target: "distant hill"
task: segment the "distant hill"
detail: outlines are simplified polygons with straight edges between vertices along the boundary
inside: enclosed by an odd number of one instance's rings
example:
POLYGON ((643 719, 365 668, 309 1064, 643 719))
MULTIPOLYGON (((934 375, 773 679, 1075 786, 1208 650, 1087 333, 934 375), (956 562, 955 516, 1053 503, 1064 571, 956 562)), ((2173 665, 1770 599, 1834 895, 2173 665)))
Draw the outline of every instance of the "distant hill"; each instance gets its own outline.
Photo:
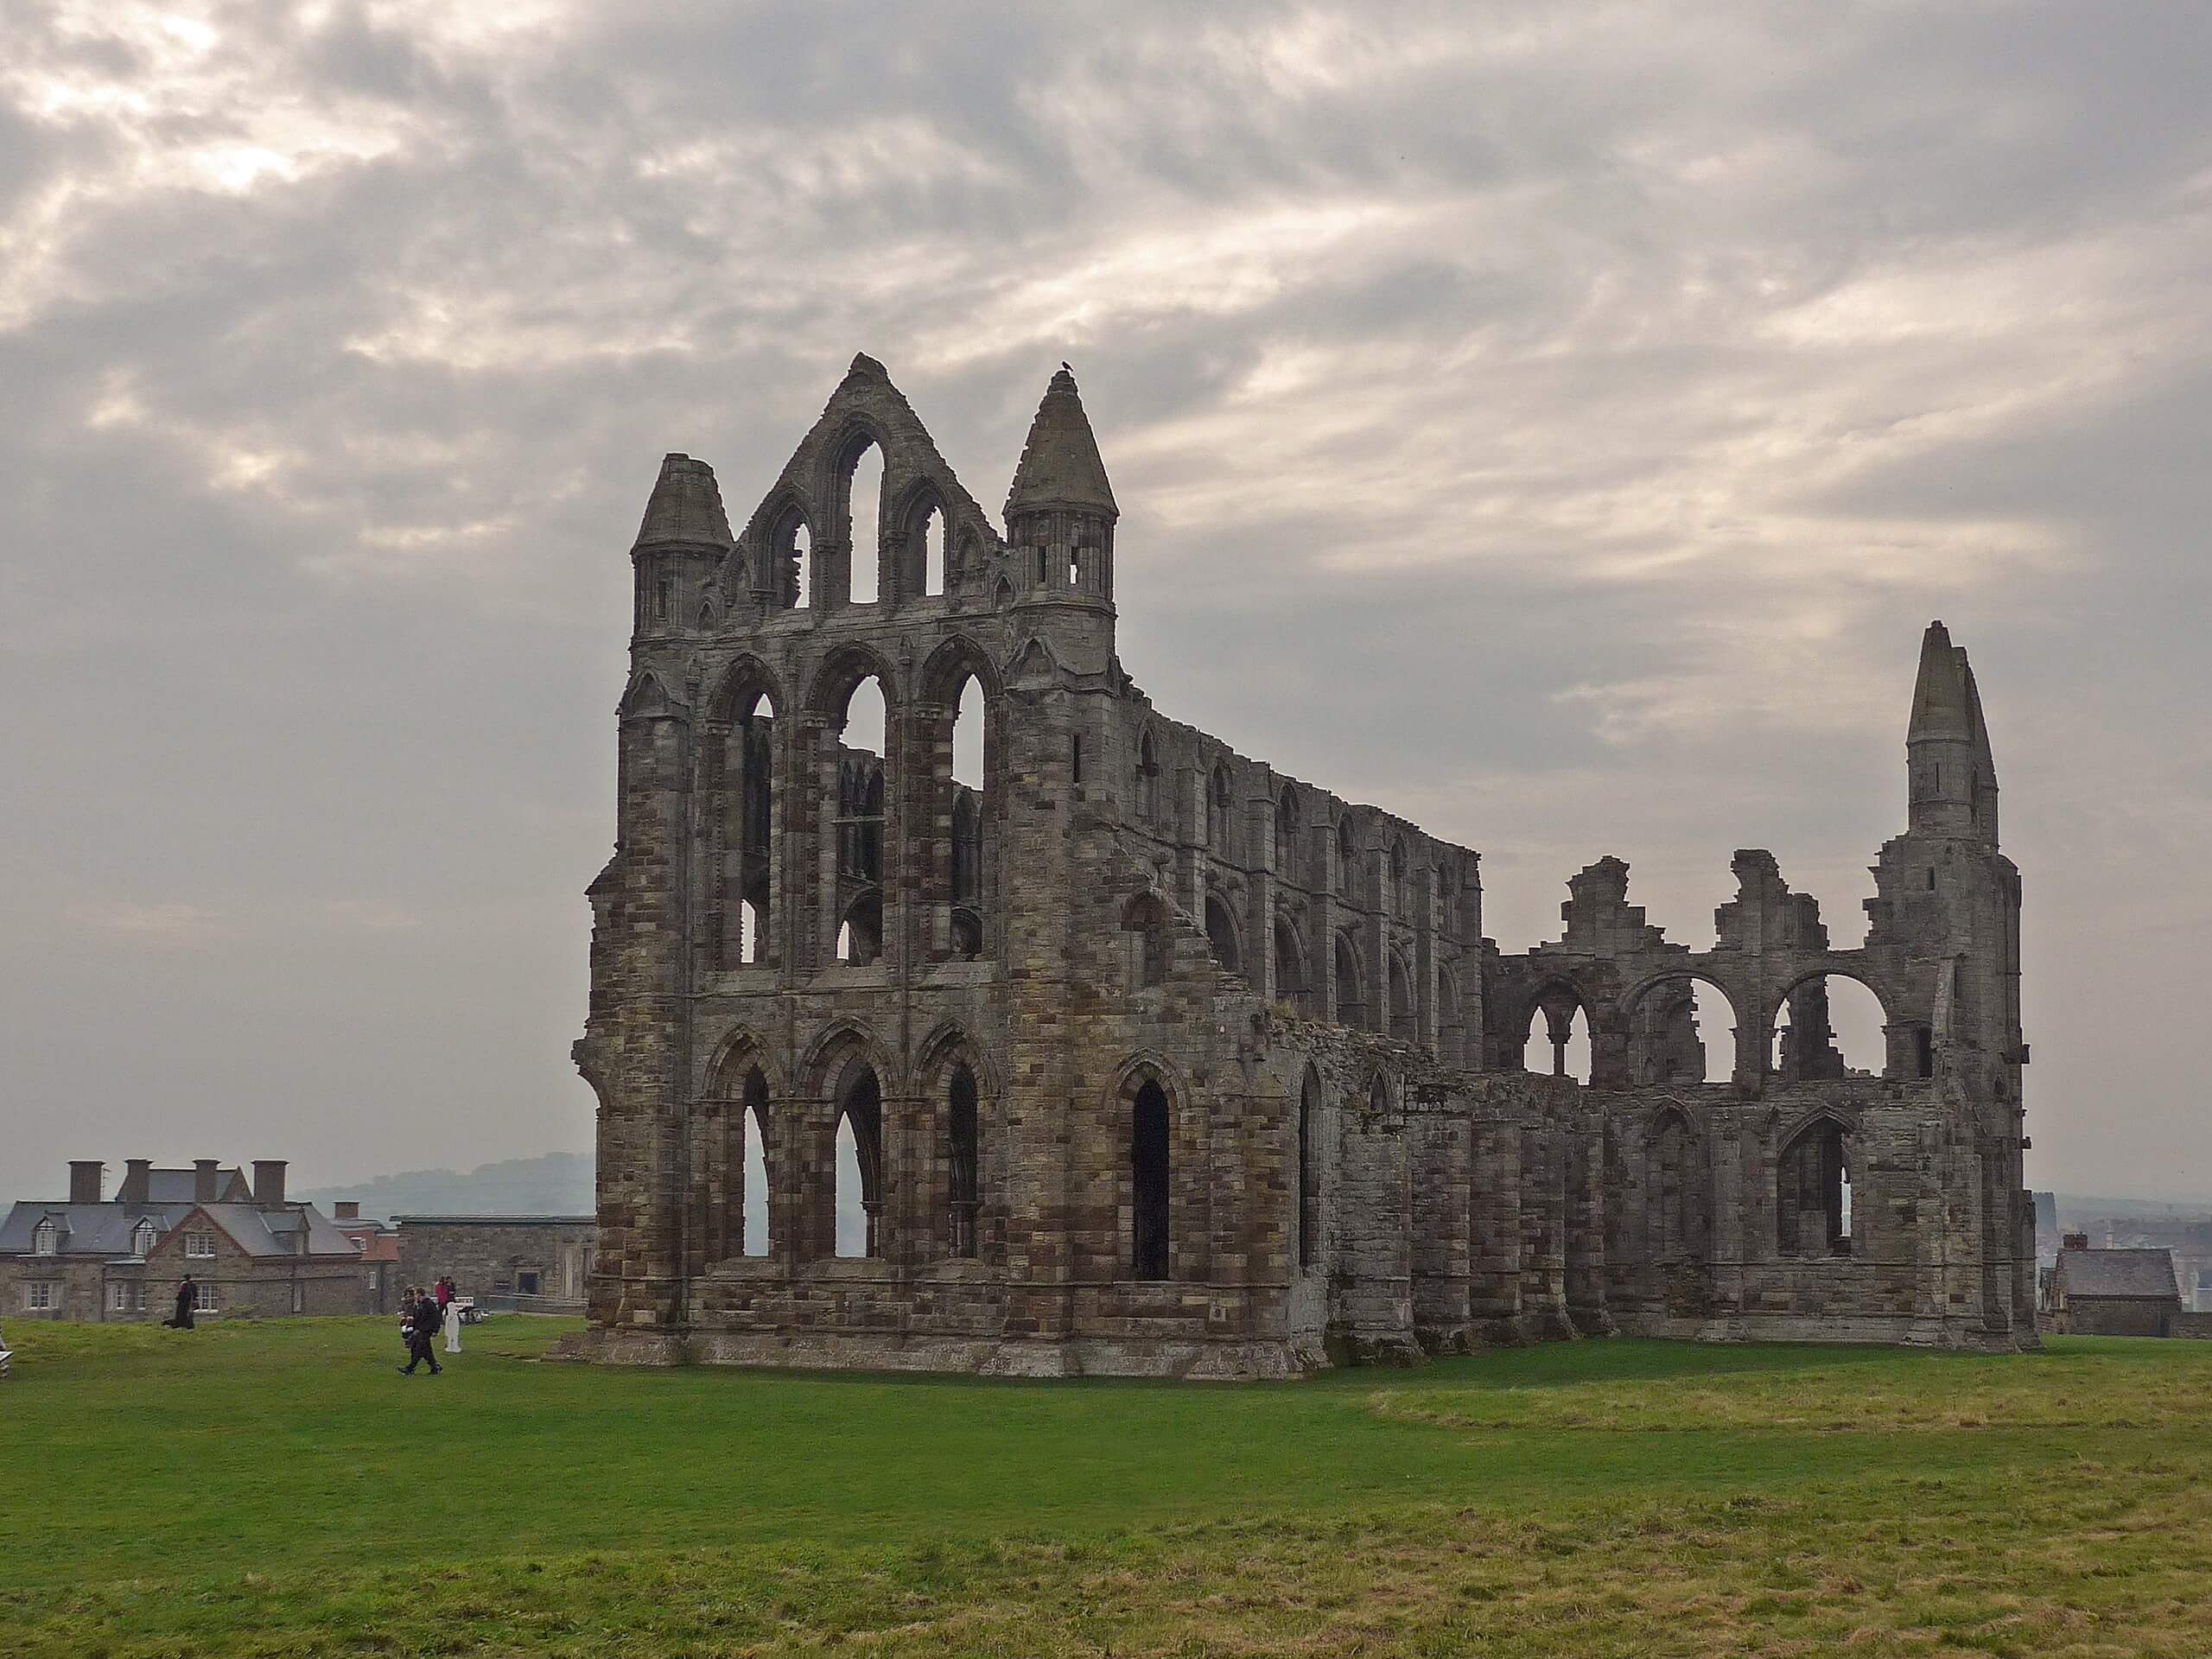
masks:
POLYGON ((365 1183, 302 1190, 292 1196, 317 1205, 327 1213, 334 1201, 358 1201, 364 1216, 384 1217, 404 1214, 593 1214, 595 1208, 594 1159, 588 1154, 556 1154, 487 1163, 467 1172, 442 1169, 410 1171, 381 1176, 365 1183))

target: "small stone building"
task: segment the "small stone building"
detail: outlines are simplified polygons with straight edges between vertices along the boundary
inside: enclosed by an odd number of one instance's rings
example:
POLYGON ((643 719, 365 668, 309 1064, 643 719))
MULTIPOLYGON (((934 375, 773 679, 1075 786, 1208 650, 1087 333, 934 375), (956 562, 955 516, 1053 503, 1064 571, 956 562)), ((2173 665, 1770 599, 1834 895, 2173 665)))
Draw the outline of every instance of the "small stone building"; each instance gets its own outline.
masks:
POLYGON ((2051 1273, 2050 1299, 2052 1329, 2064 1334, 2164 1337, 2173 1333, 2183 1309, 2170 1250, 2147 1249, 2089 1249, 2069 1236, 2051 1273))
POLYGON ((427 1287, 442 1275, 452 1277, 461 1295, 494 1307, 547 1313, 582 1313, 596 1242, 595 1217, 588 1216, 397 1216, 398 1283, 427 1287))
POLYGON ((1628 864, 1601 856, 1569 879, 1559 938, 1515 955, 1484 937, 1479 854, 1238 751, 1156 708, 1124 665, 1116 632, 1117 502, 1071 372, 1052 377, 995 522, 962 485, 881 364, 861 355, 740 528, 704 461, 666 456, 636 537, 629 678, 619 702, 615 852, 592 885, 591 1006, 575 1058, 597 1096, 598 1249, 583 1353, 618 1360, 1249 1376, 1508 1341, 1621 1331, 1695 1338, 1891 1341, 2007 1349, 2036 1343, 2034 1211, 2024 1187, 2018 868, 1999 850, 1997 777, 1974 672, 1940 622, 1927 630, 1905 718, 1906 829, 1879 849, 1864 942, 1843 944, 1764 849, 1738 849, 1712 950, 1672 942, 1628 899, 1628 864), (1828 995, 1846 981, 1879 1002, 1883 1053, 1853 1069, 1835 1043, 1828 995), (875 531, 856 538, 856 468, 867 461, 875 531))
POLYGON ((156 1168, 148 1160, 131 1160, 113 1197, 103 1198, 104 1166, 96 1160, 72 1162, 67 1199, 16 1201, 0 1224, 0 1307, 22 1317, 105 1322, 169 1318, 176 1289, 187 1274, 195 1281, 199 1317, 362 1313, 376 1309, 377 1278, 353 1243, 313 1205, 286 1200, 284 1160, 256 1160, 250 1182, 242 1170, 203 1159, 189 1168, 156 1168))

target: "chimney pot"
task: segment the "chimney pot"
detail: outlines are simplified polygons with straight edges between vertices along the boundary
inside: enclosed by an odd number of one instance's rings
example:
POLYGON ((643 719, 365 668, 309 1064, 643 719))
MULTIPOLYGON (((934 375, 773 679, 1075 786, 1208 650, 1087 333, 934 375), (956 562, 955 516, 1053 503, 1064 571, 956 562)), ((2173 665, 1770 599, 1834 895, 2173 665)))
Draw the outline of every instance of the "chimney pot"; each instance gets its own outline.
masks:
POLYGON ((265 1211, 283 1208, 286 1201, 287 1160, 257 1160, 252 1164, 253 1174, 252 1180, 254 1201, 257 1207, 265 1211))
POLYGON ((216 1202, 219 1197, 219 1161, 213 1159, 194 1160, 194 1202, 203 1204, 216 1202))

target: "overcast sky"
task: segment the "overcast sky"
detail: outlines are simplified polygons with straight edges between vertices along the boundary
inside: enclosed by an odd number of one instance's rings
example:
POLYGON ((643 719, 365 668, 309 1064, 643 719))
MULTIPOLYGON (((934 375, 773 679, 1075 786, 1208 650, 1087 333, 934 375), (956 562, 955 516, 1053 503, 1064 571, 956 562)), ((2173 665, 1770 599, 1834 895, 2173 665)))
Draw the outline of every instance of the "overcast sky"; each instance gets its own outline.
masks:
POLYGON ((2024 868, 2031 1181, 2075 1190, 2212 1193, 2212 1109, 2198 1062, 2212 904, 2206 448, 2212 413, 2212 8, 2167 5, 1202 7, 656 7, 562 0, 275 6, 0 0, 0 1198, 58 1191, 67 1157, 289 1156, 303 1184, 590 1146, 592 1098, 567 1059, 584 1017, 588 883, 608 853, 632 533, 663 451, 707 457, 741 519, 860 349, 883 359, 978 500, 996 506, 1051 370, 1073 362, 1120 499, 1121 655, 1159 706, 1283 767, 1483 850, 1490 931, 1509 951, 1554 935, 1567 876, 1611 852, 1669 937, 1707 947, 1736 847, 1768 846, 1847 946, 1863 938, 1868 862, 1904 820, 1903 728, 1921 629, 1940 615, 1975 663, 1996 746, 2007 849, 2024 868))

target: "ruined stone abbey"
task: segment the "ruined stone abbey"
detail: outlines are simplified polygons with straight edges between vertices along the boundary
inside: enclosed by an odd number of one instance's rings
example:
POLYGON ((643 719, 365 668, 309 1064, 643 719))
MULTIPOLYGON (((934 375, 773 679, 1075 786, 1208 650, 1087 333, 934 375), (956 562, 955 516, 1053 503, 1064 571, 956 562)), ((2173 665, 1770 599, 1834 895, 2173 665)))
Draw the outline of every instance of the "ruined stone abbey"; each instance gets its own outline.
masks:
POLYGON ((1575 1333, 1866 1340, 2005 1348, 2034 1344, 2034 1218, 2023 1184, 2018 870, 1999 850, 1996 775, 1972 671, 1939 623, 1927 631, 1906 728, 1907 828, 1879 849, 1864 945, 1834 948, 1812 896, 1790 891, 1769 852, 1739 850, 1712 950, 1669 942, 1628 899, 1626 864, 1605 856, 1571 878, 1558 940, 1510 956, 1484 938, 1478 856, 1376 806, 1349 802, 1159 712, 1126 671, 1116 645, 1116 501, 1072 376, 1053 376, 1014 474, 1000 529, 962 486, 880 364, 859 357, 751 518, 734 535, 708 465, 668 455, 636 538, 632 673, 620 702, 616 853, 594 884, 589 1020, 575 1055, 598 1097, 599 1240, 584 1351, 609 1360, 1248 1377, 1575 1333), (1828 984, 1855 980, 1879 1001, 1886 1052, 1878 1068, 1847 1069, 1830 1027, 1828 984), (853 544, 855 467, 873 448, 882 468, 873 546, 853 544), (880 742, 858 738, 848 714, 869 681, 883 710, 880 742), (839 1230, 840 1141, 866 1226, 839 1230), (1566 1075, 1567 1046, 1586 1032, 1587 1083, 1566 1075), (766 1192, 764 1229, 743 1200, 748 1173, 766 1192))

